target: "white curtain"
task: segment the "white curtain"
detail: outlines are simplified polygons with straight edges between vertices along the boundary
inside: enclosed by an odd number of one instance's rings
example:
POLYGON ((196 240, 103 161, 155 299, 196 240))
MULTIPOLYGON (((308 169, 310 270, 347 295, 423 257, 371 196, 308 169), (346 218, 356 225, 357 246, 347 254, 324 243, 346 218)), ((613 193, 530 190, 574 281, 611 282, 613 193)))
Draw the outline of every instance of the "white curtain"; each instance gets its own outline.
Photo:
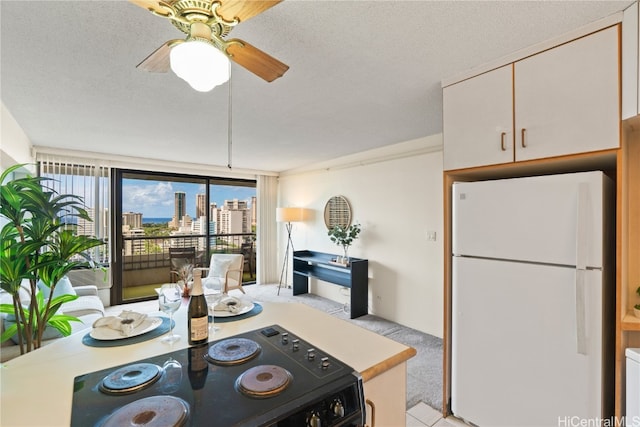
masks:
MULTIPOLYGON (((37 152, 36 159, 39 164, 39 176, 49 178, 45 185, 60 194, 71 194, 81 197, 87 211, 93 222, 79 219, 77 223, 77 233, 92 236, 109 243, 110 227, 110 166, 100 160, 64 157, 59 157, 37 152)), ((109 264, 110 258, 110 249, 108 244, 94 248, 93 259, 97 262, 109 264)))
POLYGON ((277 202, 277 177, 271 176, 258 175, 256 188, 258 204, 257 217, 257 284, 262 284, 277 283, 279 279, 278 277, 276 212, 277 202))

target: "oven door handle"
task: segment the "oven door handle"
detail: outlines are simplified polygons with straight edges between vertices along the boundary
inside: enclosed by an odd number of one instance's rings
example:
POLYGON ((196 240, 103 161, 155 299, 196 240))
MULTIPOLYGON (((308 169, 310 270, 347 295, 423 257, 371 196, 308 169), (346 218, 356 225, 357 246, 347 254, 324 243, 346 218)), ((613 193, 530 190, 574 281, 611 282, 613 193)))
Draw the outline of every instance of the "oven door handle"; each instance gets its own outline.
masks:
POLYGON ((366 399, 366 404, 371 407, 371 425, 369 426, 365 424, 365 427, 375 427, 375 405, 370 399, 366 399))

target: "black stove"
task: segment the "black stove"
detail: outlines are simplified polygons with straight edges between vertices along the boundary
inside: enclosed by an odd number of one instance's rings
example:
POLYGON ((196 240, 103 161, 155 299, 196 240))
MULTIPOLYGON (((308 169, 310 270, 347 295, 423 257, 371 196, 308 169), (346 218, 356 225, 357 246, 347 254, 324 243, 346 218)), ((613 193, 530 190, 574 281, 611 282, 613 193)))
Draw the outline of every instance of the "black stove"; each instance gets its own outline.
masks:
POLYGON ((71 426, 138 426, 143 427, 164 426, 297 426, 360 426, 365 424, 365 409, 362 379, 352 368, 278 325, 274 325, 195 347, 191 347, 123 365, 75 377, 71 421, 71 426))

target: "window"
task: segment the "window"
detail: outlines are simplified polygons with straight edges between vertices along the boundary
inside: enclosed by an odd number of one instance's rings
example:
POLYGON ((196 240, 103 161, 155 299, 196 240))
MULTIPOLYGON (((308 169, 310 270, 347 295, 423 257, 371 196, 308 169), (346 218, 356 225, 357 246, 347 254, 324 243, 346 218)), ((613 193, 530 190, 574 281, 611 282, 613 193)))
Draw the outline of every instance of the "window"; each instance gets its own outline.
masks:
POLYGON ((109 190, 110 170, 106 165, 101 165, 98 161, 92 162, 85 160, 76 161, 69 159, 63 160, 50 157, 39 156, 39 176, 49 178, 47 186, 60 194, 71 194, 81 197, 87 211, 93 222, 80 219, 69 219, 69 222, 76 223, 78 234, 93 236, 108 243, 93 249, 92 257, 95 262, 102 264, 108 264, 110 260, 109 240, 110 232, 110 194, 109 190))
POLYGON ((117 169, 115 173, 114 222, 114 236, 117 271, 112 271, 115 275, 112 302, 117 303, 156 297, 155 290, 161 284, 174 280, 170 250, 174 248, 194 248, 196 266, 208 267, 211 252, 232 253, 243 253, 245 257, 245 282, 255 280, 256 184, 254 180, 232 179, 117 169))

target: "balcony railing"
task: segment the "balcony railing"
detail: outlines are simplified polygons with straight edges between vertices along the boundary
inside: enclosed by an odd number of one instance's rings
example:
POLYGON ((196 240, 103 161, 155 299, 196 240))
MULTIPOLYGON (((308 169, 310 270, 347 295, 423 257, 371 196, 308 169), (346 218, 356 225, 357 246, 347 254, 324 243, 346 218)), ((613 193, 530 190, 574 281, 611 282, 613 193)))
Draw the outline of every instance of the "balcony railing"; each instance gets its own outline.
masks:
POLYGON ((233 234, 218 234, 207 236, 199 234, 155 237, 143 236, 123 236, 123 288, 149 285, 167 282, 171 276, 171 260, 169 256, 169 248, 196 248, 196 267, 208 267, 211 253, 242 253, 245 259, 244 270, 244 283, 255 281, 256 267, 255 240, 255 233, 235 233, 233 234))

